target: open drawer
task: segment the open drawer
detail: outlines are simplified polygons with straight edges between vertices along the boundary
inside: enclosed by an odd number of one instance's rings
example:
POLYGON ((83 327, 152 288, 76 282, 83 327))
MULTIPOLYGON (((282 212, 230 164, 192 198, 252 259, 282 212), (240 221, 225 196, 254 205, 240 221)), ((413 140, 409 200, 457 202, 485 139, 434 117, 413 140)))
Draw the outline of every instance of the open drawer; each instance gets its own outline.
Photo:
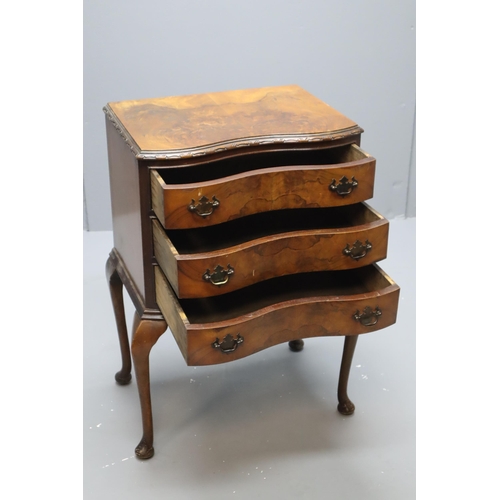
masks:
POLYGON ((382 260, 386 257, 389 222, 365 203, 321 209, 284 210, 258 214, 248 217, 244 222, 232 221, 215 226, 185 230, 165 230, 157 220, 153 219, 153 232, 155 257, 178 297, 185 298, 206 297, 228 293, 267 279, 290 274, 314 271, 352 269, 382 260))
POLYGON ((226 295, 199 299, 178 299, 160 268, 155 265, 156 291, 157 303, 171 330, 188 365, 208 365, 226 362, 241 358, 277 344, 297 339, 321 336, 341 336, 368 333, 395 324, 399 295, 399 287, 377 265, 373 264, 359 269, 297 274, 265 281, 226 295))
POLYGON ((152 204, 154 212, 163 227, 177 229, 209 226, 252 214, 274 210, 297 208, 341 206, 367 200, 373 196, 375 159, 355 145, 351 144, 323 150, 307 151, 283 151, 259 153, 221 160, 206 164, 177 168, 151 169, 152 204))

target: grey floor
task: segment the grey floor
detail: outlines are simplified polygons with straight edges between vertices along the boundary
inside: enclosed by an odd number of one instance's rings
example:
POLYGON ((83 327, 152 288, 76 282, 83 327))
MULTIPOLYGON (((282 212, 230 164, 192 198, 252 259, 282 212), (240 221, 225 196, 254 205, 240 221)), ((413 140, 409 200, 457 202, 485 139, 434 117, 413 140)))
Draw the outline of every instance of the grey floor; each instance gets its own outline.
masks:
MULTIPOLYGON (((348 392, 356 407, 355 415, 346 418, 336 411, 336 387, 343 342, 341 338, 308 339, 302 353, 292 353, 284 343, 234 363, 205 367, 187 367, 169 331, 161 337, 151 353, 151 382, 156 454, 150 461, 135 459, 133 451, 141 436, 141 418, 135 381, 125 387, 115 384, 114 375, 121 363, 113 313, 104 273, 104 265, 112 245, 112 232, 84 232, 84 430, 84 498, 90 500, 118 498, 122 500, 167 498, 172 500, 249 499, 307 499, 406 500, 415 498, 415 236, 416 223, 414 219, 391 220, 388 258, 380 265, 401 287, 398 321, 393 327, 360 337, 354 357, 348 392)), ((130 326, 133 316, 133 307, 127 296, 126 309, 130 326)))

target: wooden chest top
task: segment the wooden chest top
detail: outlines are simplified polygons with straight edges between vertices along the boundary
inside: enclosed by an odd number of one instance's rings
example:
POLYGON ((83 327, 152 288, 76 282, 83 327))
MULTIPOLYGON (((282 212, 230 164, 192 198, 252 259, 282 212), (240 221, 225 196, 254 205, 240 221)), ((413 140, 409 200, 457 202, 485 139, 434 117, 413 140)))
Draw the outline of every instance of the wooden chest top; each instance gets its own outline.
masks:
POLYGON ((356 137, 363 131, 357 124, 297 85, 284 86, 148 99, 126 101, 109 103, 104 110, 138 158, 173 159, 218 153, 230 149, 273 144, 333 141, 350 136, 356 137))

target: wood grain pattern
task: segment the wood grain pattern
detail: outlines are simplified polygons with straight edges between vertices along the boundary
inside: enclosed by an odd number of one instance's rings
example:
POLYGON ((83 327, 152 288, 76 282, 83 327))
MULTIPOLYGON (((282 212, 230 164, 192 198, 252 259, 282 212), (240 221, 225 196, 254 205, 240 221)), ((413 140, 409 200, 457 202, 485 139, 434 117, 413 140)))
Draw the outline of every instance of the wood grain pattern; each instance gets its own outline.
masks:
POLYGON ((179 228, 202 227, 220 223, 252 214, 274 210, 311 207, 343 206, 370 199, 373 195, 375 168, 375 159, 355 146, 351 146, 351 150, 348 161, 339 165, 314 165, 284 166, 251 171, 214 180, 189 184, 165 184, 158 172, 153 171, 151 175, 155 214, 165 228, 179 228), (187 209, 193 199, 196 203, 204 196, 211 200, 214 195, 220 203, 210 216, 203 217, 187 209), (350 180, 354 177, 358 183, 351 193, 342 197, 328 188, 334 179, 338 183, 344 176, 350 180))
POLYGON ((164 203, 165 205, 164 194, 167 186, 161 177, 156 170, 151 170, 150 174, 151 188, 151 196, 152 208, 155 214, 164 214, 164 203))
MULTIPOLYGON (((203 242, 198 238, 199 251, 195 253, 183 253, 176 249, 168 235, 157 221, 153 221, 155 253, 158 263, 168 278, 178 297, 183 298, 207 297, 227 293, 250 285, 257 282, 288 274, 314 271, 351 269, 367 265, 384 259, 387 255, 388 221, 364 204, 364 212, 352 210, 354 214, 359 220, 348 227, 301 230, 268 235, 232 246, 221 243, 222 249, 209 252, 203 251, 203 242), (202 278, 207 269, 212 271, 218 264, 224 267, 229 264, 235 271, 227 283, 221 286, 216 286, 202 278), (355 260, 342 252, 347 245, 351 246, 358 240, 364 243, 367 239, 373 247, 362 259, 355 260)), ((313 210, 310 218, 314 218, 313 210)))
POLYGON ((164 231, 157 219, 152 219, 153 233, 153 239, 155 258, 170 282, 175 291, 179 296, 178 281, 178 266, 179 254, 174 246, 164 231))
POLYGON ((387 256, 388 221, 362 202, 373 196, 375 159, 359 148, 362 130, 357 124, 296 85, 109 103, 105 108, 110 171, 115 249, 111 252, 107 270, 123 355, 123 366, 116 379, 122 384, 130 381, 130 355, 123 308, 122 283, 126 287, 137 310, 131 347, 142 410, 143 436, 135 452, 140 459, 150 458, 154 452, 149 370, 149 352, 168 325, 188 365, 213 365, 239 359, 286 341, 294 351, 303 348, 303 338, 322 336, 346 336, 338 390, 339 412, 350 415, 355 409, 347 394, 348 375, 357 337, 392 325, 396 320, 400 288, 375 263, 387 256), (219 267, 230 271, 230 279, 223 285, 224 273, 217 272, 218 287, 206 281, 215 277, 205 275, 219 267), (354 246, 357 252, 368 240, 370 249, 357 260, 344 251, 354 246), (346 182, 356 178, 356 187, 346 193, 346 182))
POLYGON ((348 135, 357 136, 363 131, 357 124, 323 102, 296 85, 250 89, 192 95, 125 101, 108 103, 105 110, 109 118, 138 156, 147 152, 163 153, 165 158, 214 153, 224 149, 282 142, 294 142, 330 140, 348 135))
POLYGON ((186 316, 179 304, 165 276, 157 265, 154 269, 155 273, 156 299, 162 313, 165 318, 180 349, 184 356, 187 351, 187 329, 188 321, 186 316))
MULTIPOLYGON (((280 295, 274 296, 273 303, 261 308, 253 308, 253 304, 246 304, 253 312, 218 321, 215 314, 211 321, 198 323, 190 321, 190 315, 185 312, 168 283, 161 270, 157 268, 157 301, 176 338, 181 336, 182 342, 178 343, 188 365, 205 365, 222 363, 242 358, 277 344, 300 338, 323 336, 333 336, 356 335, 372 332, 391 325, 396 321, 399 287, 375 265, 372 266, 379 274, 379 279, 370 280, 365 291, 347 295, 325 294, 318 296, 305 294, 301 297, 280 301, 280 295), (225 354, 213 348, 212 343, 217 339, 222 340, 228 333, 236 338, 240 334, 244 337, 244 341, 233 353, 225 354), (383 312, 374 326, 364 326, 352 317, 357 311, 361 311, 367 306, 380 308, 383 312), (170 306, 170 302, 175 302, 175 307, 170 306)), ((189 306, 194 307, 192 301, 189 306)))

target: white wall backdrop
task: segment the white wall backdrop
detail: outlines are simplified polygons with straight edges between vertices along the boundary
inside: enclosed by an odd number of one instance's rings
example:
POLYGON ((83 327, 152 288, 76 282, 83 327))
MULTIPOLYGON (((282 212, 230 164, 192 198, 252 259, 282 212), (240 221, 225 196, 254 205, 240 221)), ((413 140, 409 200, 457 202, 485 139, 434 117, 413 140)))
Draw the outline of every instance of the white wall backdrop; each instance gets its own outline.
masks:
POLYGON ((361 146, 377 159, 375 196, 369 203, 388 218, 415 216, 415 156, 414 151, 415 93, 415 0, 254 0, 250 2, 237 0, 84 0, 84 230, 111 230, 111 212, 103 106, 110 101, 146 98, 278 85, 298 84, 355 121, 364 128, 361 146))

